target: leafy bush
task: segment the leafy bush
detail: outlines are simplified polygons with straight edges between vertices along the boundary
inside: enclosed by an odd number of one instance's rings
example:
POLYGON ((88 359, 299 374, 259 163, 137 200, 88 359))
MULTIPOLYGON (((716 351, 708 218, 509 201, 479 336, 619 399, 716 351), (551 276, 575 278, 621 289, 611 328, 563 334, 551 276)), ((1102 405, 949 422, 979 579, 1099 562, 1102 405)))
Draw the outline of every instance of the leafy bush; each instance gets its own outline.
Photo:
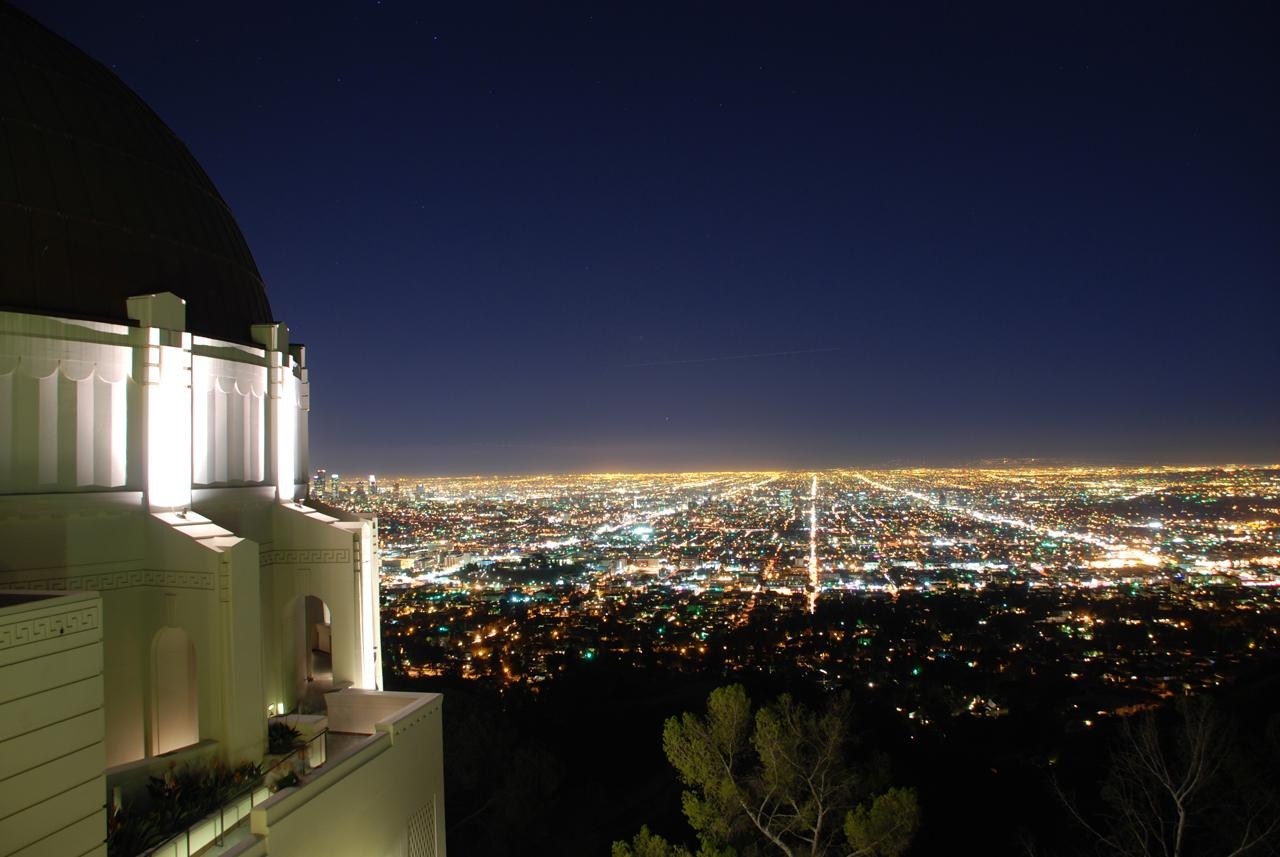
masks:
POLYGON ((152 811, 164 829, 178 831, 217 809, 261 776, 261 768, 247 761, 232 768, 218 760, 209 765, 192 764, 181 768, 170 768, 162 778, 151 777, 147 787, 152 803, 152 811))
POLYGON ((160 843, 164 838, 164 834, 157 825, 155 819, 148 814, 135 812, 122 808, 108 814, 106 844, 109 857, 132 857, 160 843))
POLYGON ((108 857, 131 857, 168 839, 216 810, 259 780, 263 774, 260 766, 250 761, 231 766, 219 761, 210 764, 194 763, 181 767, 170 767, 162 777, 150 777, 148 784, 149 806, 145 811, 124 807, 108 816, 108 857))
POLYGON ((273 754, 285 754, 304 745, 304 741, 299 730, 290 724, 282 720, 275 720, 268 723, 268 753, 273 754))

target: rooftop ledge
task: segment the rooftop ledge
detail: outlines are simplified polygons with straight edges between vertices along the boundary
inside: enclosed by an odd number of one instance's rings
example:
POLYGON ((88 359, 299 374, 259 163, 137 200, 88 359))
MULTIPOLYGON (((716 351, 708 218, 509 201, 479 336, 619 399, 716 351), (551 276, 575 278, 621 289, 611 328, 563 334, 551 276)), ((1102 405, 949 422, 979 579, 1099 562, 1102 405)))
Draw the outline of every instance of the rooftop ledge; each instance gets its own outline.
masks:
POLYGON ((440 694, 345 689, 325 695, 330 735, 338 733, 365 737, 330 755, 323 766, 313 770, 299 786, 282 789, 252 810, 250 819, 252 834, 266 836, 271 825, 298 809, 392 747, 397 737, 431 717, 440 715, 442 699, 440 694))
MULTIPOLYGON (((245 794, 146 853, 150 857, 186 857, 197 854, 207 857, 257 857, 267 854, 270 827, 304 806, 330 788, 341 784, 348 776, 393 747, 398 736, 441 713, 441 694, 347 689, 326 694, 329 728, 325 735, 326 747, 316 767, 308 769, 297 786, 284 788, 269 796, 265 783, 251 793, 245 794)), ((167 756, 140 761, 144 775, 146 765, 216 749, 216 742, 201 742, 167 756)), ((122 768, 113 773, 126 773, 122 768)))

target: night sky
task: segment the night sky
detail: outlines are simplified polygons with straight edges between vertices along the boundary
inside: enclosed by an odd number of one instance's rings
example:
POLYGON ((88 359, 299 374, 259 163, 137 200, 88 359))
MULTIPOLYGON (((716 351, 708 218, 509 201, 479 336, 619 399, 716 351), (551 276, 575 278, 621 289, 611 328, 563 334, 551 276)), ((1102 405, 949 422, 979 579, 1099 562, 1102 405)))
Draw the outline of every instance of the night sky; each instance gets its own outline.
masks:
POLYGON ((423 474, 968 463, 1001 456, 1108 462, 1280 461, 1280 23, 1273 3, 927 4, 627 4, 484 4, 393 2, 147 4, 26 0, 19 6, 115 70, 188 144, 233 208, 267 283, 274 312, 310 350, 312 463, 335 471, 423 474))

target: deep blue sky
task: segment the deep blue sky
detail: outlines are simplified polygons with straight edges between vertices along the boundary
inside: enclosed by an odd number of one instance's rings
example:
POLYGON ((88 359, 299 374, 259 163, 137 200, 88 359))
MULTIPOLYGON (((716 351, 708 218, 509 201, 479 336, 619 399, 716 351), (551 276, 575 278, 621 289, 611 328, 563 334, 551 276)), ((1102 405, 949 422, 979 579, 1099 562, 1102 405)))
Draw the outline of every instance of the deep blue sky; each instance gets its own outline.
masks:
POLYGON ((313 464, 339 470, 438 473, 951 463, 1008 455, 1119 461, 1280 460, 1280 65, 1274 4, 870 4, 745 6, 741 4, 491 4, 368 2, 182 4, 24 0, 20 6, 115 70, 184 138, 232 206, 267 282, 274 312, 311 348, 313 464))

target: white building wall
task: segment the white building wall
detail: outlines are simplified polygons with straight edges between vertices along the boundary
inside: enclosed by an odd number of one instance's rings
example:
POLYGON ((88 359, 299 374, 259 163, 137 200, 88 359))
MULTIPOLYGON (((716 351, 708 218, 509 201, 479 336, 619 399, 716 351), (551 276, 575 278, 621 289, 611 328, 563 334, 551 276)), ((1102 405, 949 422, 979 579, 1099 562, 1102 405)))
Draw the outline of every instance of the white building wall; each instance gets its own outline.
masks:
POLYGON ((306 651, 303 646, 302 601, 309 595, 321 598, 330 609, 333 680, 335 685, 371 689, 379 687, 381 676, 376 658, 377 637, 369 634, 378 628, 375 578, 371 595, 368 586, 375 565, 371 559, 373 521, 343 521, 306 506, 276 505, 274 515, 273 543, 262 554, 262 610, 266 620, 263 640, 265 661, 272 666, 266 678, 268 697, 290 710, 297 702, 305 672, 306 651))
POLYGON ((105 763, 100 599, 90 592, 48 597, 0 608, 0 855, 27 857, 68 857, 72 855, 105 855, 104 770, 105 763))
POLYGON ((330 758, 327 771, 299 789, 285 789, 252 812, 252 832, 265 837, 269 855, 358 854, 367 857, 446 857, 441 723, 442 697, 432 694, 345 691, 330 698, 331 722, 337 717, 341 728, 374 732, 375 737, 346 758, 330 758), (344 822, 334 826, 329 820, 340 815, 344 822))
MULTIPOLYGON (((309 387, 304 348, 289 345, 285 325, 255 326, 256 347, 194 337, 183 330, 183 303, 171 294, 131 297, 128 308, 138 327, 0 312, 0 591, 84 590, 98 617, 89 645, 7 661, 4 625, 0 620, 0 856, 100 854, 105 828, 105 773, 123 784, 152 769, 149 759, 182 734, 202 740, 168 758, 262 759, 268 706, 295 706, 303 630, 295 621, 303 598, 316 595, 330 607, 333 677, 336 685, 375 689, 382 684, 375 521, 322 513, 292 501, 306 496, 309 387), (158 676, 162 664, 175 665, 173 640, 190 640, 197 680, 191 707, 163 705, 183 698, 186 672, 158 676), (70 722, 87 742, 59 760, 39 756, 65 727, 70 722), (156 729, 157 716, 188 718, 194 709, 196 722, 156 729)), ((403 724, 382 724, 379 748, 300 802, 309 806, 277 829, 271 853, 348 853, 375 853, 443 854, 443 784, 438 701, 403 724)))
POLYGON ((0 312, 0 493, 118 489, 128 487, 129 407, 139 402, 140 391, 132 375, 134 346, 138 331, 120 325, 64 322, 21 314, 0 312), (61 338, 58 333, 70 333, 74 338, 61 338))
MULTIPOLYGON (((266 414, 265 405, 267 374, 264 358, 258 357, 255 363, 197 354, 193 355, 193 484, 198 485, 223 485, 260 484, 266 479, 266 414)), ((240 354, 246 358, 252 361, 256 355, 240 354)))

